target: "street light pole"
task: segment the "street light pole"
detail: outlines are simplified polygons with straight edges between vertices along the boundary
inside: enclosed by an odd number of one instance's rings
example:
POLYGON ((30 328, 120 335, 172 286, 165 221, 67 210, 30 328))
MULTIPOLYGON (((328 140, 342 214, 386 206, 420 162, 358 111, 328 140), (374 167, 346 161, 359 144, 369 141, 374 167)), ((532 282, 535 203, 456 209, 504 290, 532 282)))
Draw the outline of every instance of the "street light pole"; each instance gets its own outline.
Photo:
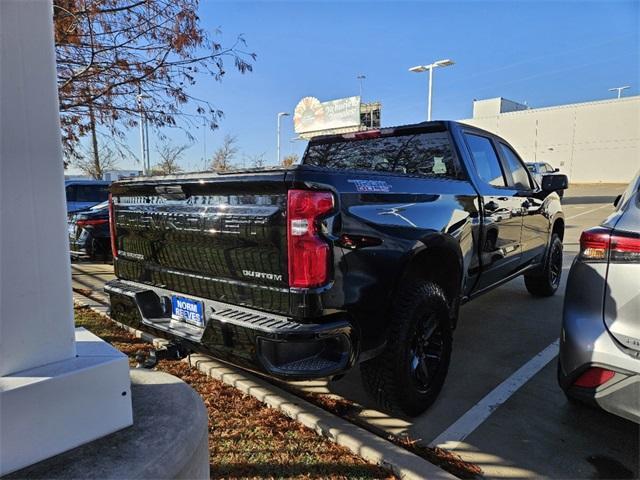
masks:
POLYGON ((280 163, 280 130, 281 118, 284 116, 289 116, 289 113, 285 112, 279 112, 277 115, 277 165, 281 164, 280 163))
POLYGON ((432 105, 433 81, 433 69, 439 67, 444 67, 453 65, 455 63, 449 59, 443 59, 428 65, 420 65, 412 67, 408 71, 416 73, 421 73, 427 71, 429 72, 428 83, 428 89, 427 112, 427 121, 431 121, 432 105))
POLYGON ((362 103, 363 86, 363 82, 366 78, 367 77, 363 74, 361 74, 357 76, 357 78, 359 81, 359 95, 361 100, 360 100, 362 103))
POLYGON ((432 103, 433 81, 433 65, 429 65, 429 78, 428 95, 427 118, 428 121, 431 121, 432 117, 432 103))
POLYGON ((136 98, 138 104, 139 110, 140 120, 139 124, 140 140, 141 157, 143 172, 143 176, 148 174, 146 157, 145 138, 145 129, 144 125, 145 121, 144 116, 142 105, 142 95, 138 94, 136 98))
POLYGON ((608 89, 610 91, 617 91, 617 98, 620 99, 623 90, 630 88, 630 86, 626 85, 627 86, 616 87, 608 89))
POLYGON ((202 119, 203 121, 203 166, 206 171, 207 168, 207 153, 206 138, 207 134, 206 123, 206 119, 203 115, 202 119))

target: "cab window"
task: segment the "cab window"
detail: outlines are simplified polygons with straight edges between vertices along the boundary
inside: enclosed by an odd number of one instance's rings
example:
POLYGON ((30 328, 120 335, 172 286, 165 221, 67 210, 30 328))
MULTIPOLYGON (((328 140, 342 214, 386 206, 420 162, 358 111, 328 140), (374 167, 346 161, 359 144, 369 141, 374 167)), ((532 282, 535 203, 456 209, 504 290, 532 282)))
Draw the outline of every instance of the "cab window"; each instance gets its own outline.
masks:
POLYGON ((507 164, 507 168, 511 174, 513 187, 520 189, 524 189, 528 190, 532 188, 527 170, 513 150, 506 145, 500 142, 499 147, 504 158, 507 164))
POLYGON ((475 166, 479 176, 482 180, 491 185, 497 187, 505 187, 507 184, 497 155, 490 139, 482 136, 469 133, 465 133, 465 138, 474 161, 475 166))

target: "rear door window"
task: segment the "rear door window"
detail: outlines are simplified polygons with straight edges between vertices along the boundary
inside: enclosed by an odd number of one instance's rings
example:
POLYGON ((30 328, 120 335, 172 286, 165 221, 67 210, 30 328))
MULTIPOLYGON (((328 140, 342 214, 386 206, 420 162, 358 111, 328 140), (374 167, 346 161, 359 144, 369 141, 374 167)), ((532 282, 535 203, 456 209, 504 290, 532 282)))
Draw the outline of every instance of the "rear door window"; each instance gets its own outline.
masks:
POLYGON ((516 188, 521 189, 531 189, 532 187, 527 170, 522 162, 512 149, 501 142, 499 142, 499 147, 503 156, 506 161, 508 170, 511 175, 511 180, 510 184, 516 188))
POLYGON ((106 201, 108 198, 108 185, 76 185, 76 196, 75 201, 80 202, 94 202, 96 203, 106 201))
POLYGON ((479 135, 468 133, 464 133, 466 141, 474 161, 479 177, 485 182, 496 187, 505 187, 507 184, 497 155, 490 139, 479 135))
POLYGON ((66 201, 69 202, 75 202, 76 200, 76 185, 68 185, 70 186, 66 186, 65 190, 66 194, 66 201))
POLYGON ((348 140, 325 143, 310 144, 305 155, 304 164, 330 168, 386 172, 433 177, 452 178, 460 178, 461 172, 457 159, 454 154, 447 131, 388 136, 358 140, 348 140))

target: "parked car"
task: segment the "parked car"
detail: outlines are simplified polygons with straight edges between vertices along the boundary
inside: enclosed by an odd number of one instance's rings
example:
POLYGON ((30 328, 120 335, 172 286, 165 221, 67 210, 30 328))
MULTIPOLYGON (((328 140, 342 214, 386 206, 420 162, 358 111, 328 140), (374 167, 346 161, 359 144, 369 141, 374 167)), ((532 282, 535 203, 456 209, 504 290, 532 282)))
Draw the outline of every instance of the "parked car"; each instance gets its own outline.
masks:
MULTIPOLYGON (((527 168, 535 180, 540 186, 542 183, 542 178, 547 175, 551 175, 559 172, 559 169, 552 167, 549 163, 543 162, 527 162, 526 164, 527 168)), ((560 190, 557 192, 561 199, 564 195, 564 190, 560 190)))
POLYGON ((106 284, 114 320, 133 326, 154 329, 190 347, 284 380, 339 376, 359 363, 365 387, 383 406, 415 415, 425 410, 437 397, 446 377, 460 305, 522 274, 532 295, 554 295, 561 276, 564 217, 556 191, 566 187, 566 175, 546 175, 540 188, 535 184, 521 159, 507 142, 491 133, 455 122, 428 122, 420 124, 315 138, 309 143, 301 164, 285 168, 213 174, 191 174, 120 181, 112 184, 111 225, 116 279, 106 284))
POLYGON ((93 180, 65 180, 65 185, 67 205, 67 213, 70 213, 85 209, 107 200, 109 191, 108 190, 111 182, 107 181, 93 180))
POLYGON ((621 196, 616 199, 616 210, 600 226, 584 231, 580 239, 580 252, 570 270, 565 297, 558 372, 560 386, 570 398, 581 400, 640 424, 640 172, 621 196))
POLYGON ((111 257, 109 222, 109 209, 108 202, 105 201, 88 209, 73 213, 68 214, 68 229, 69 235, 71 256, 77 258, 83 258, 107 260, 111 257))

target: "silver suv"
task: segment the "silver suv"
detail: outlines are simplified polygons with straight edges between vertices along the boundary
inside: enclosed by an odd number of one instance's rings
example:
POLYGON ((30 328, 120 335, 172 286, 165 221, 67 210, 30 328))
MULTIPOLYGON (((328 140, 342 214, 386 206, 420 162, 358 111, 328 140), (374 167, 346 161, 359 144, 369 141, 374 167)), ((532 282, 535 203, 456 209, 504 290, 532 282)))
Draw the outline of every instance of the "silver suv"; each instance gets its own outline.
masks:
POLYGON ((640 424, 640 171, 623 194, 615 200, 616 211, 599 226, 582 232, 580 243, 580 252, 570 270, 565 297, 558 370, 559 383, 569 398, 587 402, 640 424))

